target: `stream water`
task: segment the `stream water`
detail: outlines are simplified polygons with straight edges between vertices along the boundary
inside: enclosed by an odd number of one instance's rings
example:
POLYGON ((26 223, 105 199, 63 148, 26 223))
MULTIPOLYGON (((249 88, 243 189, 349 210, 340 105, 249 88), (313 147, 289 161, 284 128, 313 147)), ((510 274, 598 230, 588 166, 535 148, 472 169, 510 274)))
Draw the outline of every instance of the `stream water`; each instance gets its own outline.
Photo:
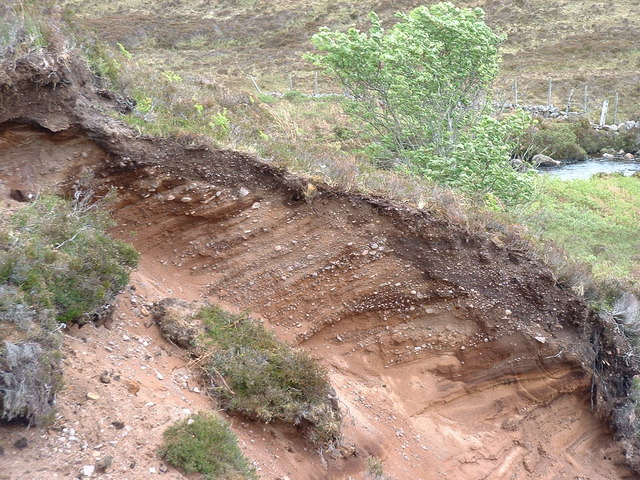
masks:
POLYGON ((621 160, 596 158, 592 158, 584 161, 566 164, 561 165, 557 167, 540 168, 540 171, 563 180, 583 179, 587 179, 596 174, 601 173, 621 173, 628 176, 640 171, 640 157, 633 160, 621 160))

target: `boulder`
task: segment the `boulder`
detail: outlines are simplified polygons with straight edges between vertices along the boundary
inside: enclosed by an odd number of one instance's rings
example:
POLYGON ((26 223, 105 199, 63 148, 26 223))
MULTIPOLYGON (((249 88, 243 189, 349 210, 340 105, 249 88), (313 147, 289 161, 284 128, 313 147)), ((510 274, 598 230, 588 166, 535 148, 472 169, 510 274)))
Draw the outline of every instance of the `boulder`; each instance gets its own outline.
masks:
POLYGON ((635 156, 631 153, 627 153, 624 155, 624 159, 627 160, 634 160, 635 156))
POLYGON ((520 159, 511 159, 511 164, 513 168, 520 172, 524 172, 528 170, 528 165, 520 159))
POLYGON ((561 162, 554 159, 546 155, 540 154, 536 154, 532 159, 532 163, 537 167, 550 167, 557 166, 561 164, 561 162))

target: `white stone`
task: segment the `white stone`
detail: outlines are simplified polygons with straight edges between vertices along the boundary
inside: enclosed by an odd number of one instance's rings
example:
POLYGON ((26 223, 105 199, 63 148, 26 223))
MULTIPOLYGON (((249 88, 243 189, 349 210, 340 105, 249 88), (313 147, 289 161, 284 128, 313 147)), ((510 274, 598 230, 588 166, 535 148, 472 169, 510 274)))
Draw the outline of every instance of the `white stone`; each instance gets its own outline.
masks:
POLYGON ((82 475, 85 477, 89 477, 93 474, 95 470, 95 466, 93 465, 85 465, 82 469, 82 475))

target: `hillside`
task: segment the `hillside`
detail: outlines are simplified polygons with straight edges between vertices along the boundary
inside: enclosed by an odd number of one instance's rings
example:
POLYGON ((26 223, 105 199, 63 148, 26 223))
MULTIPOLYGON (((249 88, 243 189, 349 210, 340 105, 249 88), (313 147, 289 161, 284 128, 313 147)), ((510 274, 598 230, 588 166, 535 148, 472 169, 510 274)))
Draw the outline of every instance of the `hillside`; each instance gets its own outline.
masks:
POLYGON ((326 368, 344 414, 342 446, 334 452, 318 452, 291 426, 253 422, 236 415, 230 419, 244 451, 257 465, 261 479, 362 479, 367 473, 367 457, 380 459, 388 476, 395 479, 477 478, 638 478, 634 404, 629 397, 634 377, 640 370, 631 345, 613 320, 595 315, 571 290, 557 283, 551 271, 508 230, 480 230, 426 208, 418 209, 377 196, 358 194, 292 175, 251 155, 217 148, 194 136, 148 137, 122 123, 116 112, 120 107, 109 93, 95 88, 86 65, 74 57, 51 51, 12 62, 1 77, 0 158, 3 202, 11 209, 21 208, 10 192, 30 193, 46 190, 70 194, 76 189, 92 190, 99 196, 116 189, 113 234, 134 244, 141 254, 140 264, 108 327, 72 326, 64 335, 65 389, 57 396, 57 416, 48 429, 25 429, 17 424, 0 427, 0 475, 12 479, 76 478, 86 466, 106 465, 100 478, 139 480, 166 472, 172 478, 186 478, 156 456, 163 429, 188 412, 216 408, 187 353, 163 339, 148 313, 152 303, 163 299, 208 300, 232 311, 249 311, 285 342, 310 353, 326 368))
MULTIPOLYGON (((254 75, 263 89, 284 91, 289 88, 289 77, 293 76, 295 89, 311 92, 313 85, 309 65, 300 56, 311 48, 309 39, 320 27, 345 28, 352 26, 367 29, 369 11, 376 11, 387 23, 392 22, 394 13, 427 3, 403 0, 394 2, 369 0, 354 2, 319 0, 308 2, 258 0, 209 2, 160 0, 156 1, 115 0, 111 2, 96 0, 65 0, 76 11, 79 19, 108 41, 119 42, 149 64, 247 89, 253 88, 247 76, 254 75)), ((502 71, 496 86, 497 99, 513 101, 512 88, 514 80, 518 81, 520 103, 547 103, 548 79, 553 79, 554 105, 566 105, 571 89, 575 89, 573 103, 582 106, 584 87, 589 86, 590 111, 597 110, 605 98, 612 102, 616 91, 620 93, 620 117, 637 117, 640 113, 633 99, 640 95, 640 55, 633 40, 640 35, 639 1, 633 0, 602 2, 590 0, 555 2, 544 0, 521 0, 515 1, 456 1, 457 6, 476 6, 485 9, 487 23, 497 31, 509 35, 503 49, 502 71)), ((335 87, 320 77, 320 89, 334 91, 335 87)))

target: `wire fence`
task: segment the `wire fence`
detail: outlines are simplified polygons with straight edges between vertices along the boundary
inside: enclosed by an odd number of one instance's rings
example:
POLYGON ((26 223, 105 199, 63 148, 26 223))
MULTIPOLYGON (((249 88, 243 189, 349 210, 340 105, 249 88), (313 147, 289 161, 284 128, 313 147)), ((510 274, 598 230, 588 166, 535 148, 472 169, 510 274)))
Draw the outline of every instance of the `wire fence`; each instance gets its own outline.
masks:
POLYGON ((494 92, 494 97, 499 104, 522 108, 535 114, 549 118, 583 117, 588 119, 600 127, 611 126, 625 123, 621 113, 630 109, 624 107, 632 107, 630 98, 625 98, 617 91, 591 86, 587 83, 579 84, 570 84, 566 82, 555 82, 552 78, 544 82, 526 82, 524 89, 518 79, 513 79, 509 90, 503 88, 507 82, 502 81, 502 88, 497 88, 494 92), (627 101, 627 105, 622 104, 627 101))
MULTIPOLYGON (((528 81, 524 82, 518 79, 501 79, 493 91, 494 107, 501 110, 516 108, 521 108, 528 111, 534 115, 552 119, 577 117, 586 118, 599 128, 618 126, 626 123, 621 112, 627 112, 636 107, 638 101, 622 95, 617 91, 606 89, 600 86, 591 86, 587 83, 579 84, 571 84, 566 81, 556 81, 551 78, 543 82, 528 81)), ((249 86, 259 93, 280 97, 284 96, 290 91, 313 97, 338 97, 349 96, 345 91, 340 92, 334 80, 318 72, 301 72, 289 76, 267 86, 261 86, 260 80, 253 76, 248 76, 249 86)))

